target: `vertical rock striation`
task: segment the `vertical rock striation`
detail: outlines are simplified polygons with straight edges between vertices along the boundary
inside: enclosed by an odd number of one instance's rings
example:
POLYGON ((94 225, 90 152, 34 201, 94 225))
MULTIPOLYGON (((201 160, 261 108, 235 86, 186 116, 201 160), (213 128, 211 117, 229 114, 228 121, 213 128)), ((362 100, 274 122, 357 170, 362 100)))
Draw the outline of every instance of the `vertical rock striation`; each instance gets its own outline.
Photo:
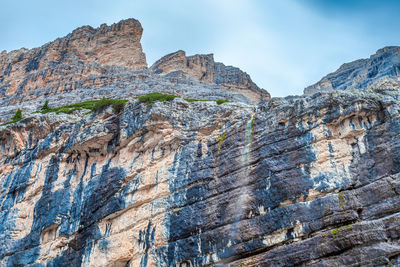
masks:
POLYGON ((400 266, 400 100, 397 67, 399 49, 395 47, 384 48, 369 59, 343 65, 338 73, 329 75, 307 92, 322 91, 311 95, 269 99, 269 95, 255 85, 247 74, 234 67, 215 62, 212 55, 196 55, 188 57, 181 51, 165 56, 148 69, 140 43, 142 29, 138 21, 129 19, 110 26, 103 25, 96 29, 86 26, 40 48, 2 53, 0 57, 0 116, 5 119, 18 107, 24 107, 24 117, 21 121, 0 127, 0 266, 141 266, 400 266), (30 114, 45 98, 58 105, 103 97, 131 98, 120 111, 107 108, 89 113, 84 111, 71 114, 30 114), (234 101, 219 105, 213 101, 189 102, 181 98, 148 105, 130 97, 154 91, 171 93, 190 98, 211 99, 226 98, 234 101))
POLYGON ((258 103, 262 100, 267 100, 271 98, 268 92, 260 88, 253 82, 248 74, 235 67, 225 65, 214 61, 213 54, 201 55, 195 55, 187 57, 184 51, 180 50, 178 51, 167 55, 154 63, 150 69, 153 73, 172 76, 183 76, 188 78, 206 83, 213 83, 219 85, 221 85, 229 91, 235 92, 244 95, 254 103, 258 103))
POLYGON ((0 129, 0 266, 285 266, 335 266, 368 265, 379 266, 400 264, 399 231, 400 227, 399 124, 399 94, 386 90, 369 95, 347 92, 272 99, 257 106, 234 103, 219 105, 212 102, 187 102, 181 99, 149 106, 135 101, 129 102, 121 114, 113 114, 111 109, 81 117, 73 115, 37 115, 0 129))

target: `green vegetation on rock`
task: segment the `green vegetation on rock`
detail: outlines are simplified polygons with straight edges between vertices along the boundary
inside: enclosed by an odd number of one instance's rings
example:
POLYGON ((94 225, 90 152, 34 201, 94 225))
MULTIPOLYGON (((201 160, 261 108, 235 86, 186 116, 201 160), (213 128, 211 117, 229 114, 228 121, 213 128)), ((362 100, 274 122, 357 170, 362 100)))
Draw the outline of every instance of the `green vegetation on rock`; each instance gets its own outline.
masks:
POLYGON ((155 102, 157 101, 162 102, 170 101, 174 99, 179 96, 167 94, 165 94, 154 92, 155 93, 151 93, 138 97, 138 101, 146 103, 149 107, 150 106, 155 102))
POLYGON ((249 134, 253 135, 254 131, 254 115, 251 120, 251 133, 249 134))
POLYGON ((219 106, 221 104, 230 102, 231 101, 221 99, 217 99, 219 100, 216 100, 216 102, 219 106))
POLYGON ((185 98, 184 100, 188 102, 203 102, 212 101, 210 100, 205 100, 197 99, 193 99, 185 98))
POLYGON ((48 104, 49 104, 48 100, 46 100, 44 104, 41 108, 41 111, 46 111, 50 110, 50 108, 48 104))
POLYGON ((22 110, 20 109, 19 108, 11 119, 11 121, 1 124, 1 126, 2 126, 14 123, 19 121, 22 120, 23 116, 22 118, 22 110))
POLYGON ((338 233, 342 230, 341 226, 340 228, 334 229, 332 230, 332 234, 333 240, 335 238, 338 233))
POLYGON ((331 233, 332 233, 332 237, 334 240, 336 236, 339 232, 344 230, 345 229, 350 229, 353 225, 354 224, 351 224, 347 225, 344 227, 337 228, 332 230, 331 233))
MULTIPOLYGON (((178 97, 177 95, 165 94, 155 92, 140 96, 138 98, 139 102, 143 102, 150 106, 156 102, 163 102, 170 101, 178 97)), ((195 99, 185 98, 184 100, 188 102, 199 102, 212 101, 214 100, 209 100, 195 99)), ((231 102, 227 100, 219 99, 215 101, 218 105, 229 102, 231 102)))
POLYGON ((219 153, 220 149, 220 148, 226 137, 227 133, 228 132, 224 132, 221 136, 218 137, 218 141, 217 150, 219 153))
POLYGON ((114 112, 119 113, 122 109, 124 105, 128 102, 128 100, 120 99, 108 99, 104 98, 100 100, 94 100, 81 102, 63 106, 54 108, 49 108, 47 100, 45 104, 38 113, 46 113, 53 112, 57 114, 62 113, 70 114, 74 112, 75 111, 85 109, 90 110, 90 112, 98 111, 106 108, 112 105, 114 112), (44 108, 46 104, 47 102, 47 108, 44 108))

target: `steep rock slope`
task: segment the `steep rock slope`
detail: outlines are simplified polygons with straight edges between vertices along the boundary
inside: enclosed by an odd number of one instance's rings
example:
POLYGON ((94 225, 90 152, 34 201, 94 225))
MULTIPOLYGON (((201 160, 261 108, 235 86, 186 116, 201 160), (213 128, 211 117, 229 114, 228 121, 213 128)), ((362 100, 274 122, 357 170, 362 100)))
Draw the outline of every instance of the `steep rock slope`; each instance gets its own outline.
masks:
MULTIPOLYGON (((41 47, 30 50, 24 49, 17 50, 7 53, 3 51, 0 55, 0 121, 10 118, 17 108, 21 108, 25 111, 32 112, 47 99, 54 105, 63 105, 75 102, 79 99, 84 100, 99 99, 103 97, 118 98, 129 98, 155 91, 176 94, 187 98, 212 99, 223 99, 248 103, 252 101, 256 103, 263 99, 269 99, 269 94, 255 85, 247 74, 234 67, 218 67, 218 76, 222 79, 201 79, 192 71, 185 69, 187 75, 182 76, 172 75, 160 75, 148 69, 145 56, 140 42, 143 30, 140 22, 134 19, 127 19, 109 26, 104 24, 95 29, 89 26, 80 27, 67 36, 60 38, 41 47)), ((192 60, 190 67, 194 69, 201 69, 203 62, 198 60, 192 60)), ((193 59, 203 58, 208 56, 196 55, 193 59)))
POLYGON ((168 74, 176 76, 186 76, 198 81, 222 85, 230 91, 242 94, 252 101, 253 103, 257 103, 261 101, 270 99, 270 96, 268 92, 260 88, 253 82, 248 74, 235 67, 225 65, 214 61, 213 54, 203 55, 196 55, 187 57, 184 51, 180 50, 176 52, 166 55, 151 66, 150 70, 154 73, 163 75, 168 74))
POLYGON ((400 113, 399 96, 396 90, 380 90, 372 93, 342 92, 299 97, 275 98, 257 105, 230 103, 219 105, 212 102, 189 103, 181 99, 149 106, 135 101, 128 102, 121 114, 114 114, 111 109, 81 117, 73 115, 35 115, 12 125, 0 127, 0 266, 300 266, 380 266, 400 264, 400 164, 400 113))
POLYGON ((303 92, 308 94, 320 91, 333 90, 350 90, 354 89, 359 90, 365 90, 378 88, 382 83, 382 79, 386 82, 390 81, 391 85, 389 88, 394 87, 400 87, 400 47, 393 46, 389 47, 386 47, 379 50, 368 59, 362 59, 344 64, 336 71, 327 75, 315 84, 308 87, 303 92))

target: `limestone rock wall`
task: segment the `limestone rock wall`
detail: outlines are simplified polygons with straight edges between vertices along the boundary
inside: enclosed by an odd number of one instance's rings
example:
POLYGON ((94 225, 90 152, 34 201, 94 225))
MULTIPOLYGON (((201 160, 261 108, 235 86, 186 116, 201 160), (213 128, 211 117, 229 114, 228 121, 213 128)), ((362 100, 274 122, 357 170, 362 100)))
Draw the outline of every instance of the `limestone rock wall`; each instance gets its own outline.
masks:
POLYGON ((84 26, 74 30, 72 33, 63 38, 60 38, 41 47, 30 50, 24 49, 16 50, 9 53, 4 52, 0 54, 0 80, 2 89, 1 96, 7 96, 19 94, 27 94, 31 91, 36 89, 59 84, 60 80, 65 80, 72 79, 76 82, 93 74, 101 74, 102 70, 100 66, 122 66, 128 69, 143 69, 147 68, 146 59, 141 46, 140 41, 143 29, 138 21, 133 19, 128 19, 112 25, 108 26, 104 24, 96 29, 89 26, 84 26))
POLYGON ((109 26, 104 24, 97 28, 86 26, 81 27, 64 37, 46 44, 39 48, 14 50, 8 53, 4 51, 0 54, 0 123, 7 121, 15 112, 19 108, 29 113, 34 111, 47 100, 54 106, 76 103, 77 99, 84 100, 100 99, 104 97, 113 98, 130 98, 155 91, 159 92, 176 94, 183 97, 201 99, 222 99, 247 103, 258 102, 262 99, 269 99, 269 94, 264 90, 260 89, 253 83, 248 75, 237 69, 235 74, 237 78, 233 87, 225 86, 230 84, 229 79, 222 83, 214 77, 214 63, 212 55, 197 55, 186 58, 185 53, 181 51, 175 55, 175 61, 162 65, 169 73, 173 67, 178 70, 185 70, 185 74, 179 75, 172 73, 168 75, 159 75, 147 68, 146 59, 140 42, 143 30, 140 22, 134 19, 127 19, 109 26), (242 90, 235 90, 238 86, 242 90))
POLYGON ((400 189, 399 96, 396 90, 387 90, 367 94, 344 92, 297 97, 277 98, 254 105, 235 103, 217 104, 210 102, 189 103, 181 99, 150 106, 133 101, 128 103, 121 114, 114 114, 111 109, 82 117, 71 115, 35 115, 12 125, 0 127, 0 266, 303 266, 380 266, 400 264, 400 189))
POLYGON ((212 83, 223 86, 225 88, 229 91, 244 95, 254 103, 270 99, 269 93, 265 90, 261 89, 253 82, 248 74, 235 67, 225 65, 214 61, 213 54, 201 55, 195 55, 187 57, 185 52, 181 50, 170 54, 169 54, 154 63, 150 69, 154 74, 165 75, 180 77, 181 76, 206 83, 212 83))

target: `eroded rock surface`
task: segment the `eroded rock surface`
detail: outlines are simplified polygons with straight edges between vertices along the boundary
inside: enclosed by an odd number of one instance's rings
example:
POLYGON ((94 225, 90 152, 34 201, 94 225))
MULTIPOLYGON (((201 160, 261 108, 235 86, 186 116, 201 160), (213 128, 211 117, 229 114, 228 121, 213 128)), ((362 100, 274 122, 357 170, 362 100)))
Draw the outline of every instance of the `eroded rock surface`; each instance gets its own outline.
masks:
POLYGON ((357 60, 349 63, 344 64, 336 71, 327 75, 317 83, 306 88, 303 92, 308 94, 320 91, 335 90, 364 90, 375 89, 378 85, 382 83, 381 79, 390 79, 392 84, 395 86, 400 87, 400 47, 394 46, 381 48, 373 55, 370 58, 357 60))
POLYGON ((214 61, 213 54, 201 55, 195 55, 187 57, 184 51, 180 50, 178 51, 167 55, 162 58, 153 64, 150 69, 153 73, 163 75, 169 74, 170 76, 183 77, 187 77, 193 80, 221 85, 230 91, 244 95, 254 103, 258 103, 262 100, 267 100, 271 98, 268 92, 260 88, 253 82, 248 74, 235 67, 225 65, 214 61))
POLYGON ((60 38, 41 47, 30 50, 24 49, 16 50, 9 53, 3 52, 0 56, 0 80, 3 88, 2 97, 19 94, 27 94, 36 89, 51 86, 56 86, 58 91, 63 89, 63 82, 72 81, 77 82, 92 75, 104 74, 102 67, 113 66, 122 66, 128 69, 138 70, 147 68, 146 59, 141 46, 140 41, 143 29, 138 21, 133 19, 128 19, 112 25, 108 26, 104 24, 96 29, 89 26, 84 26, 76 29, 64 38, 60 38))
POLYGON ((119 115, 110 110, 81 117, 73 115, 35 115, 12 125, 0 127, 0 266, 321 266, 395 266, 400 264, 400 142, 400 109, 398 92, 394 89, 368 93, 339 92, 298 97, 276 98, 257 105, 230 103, 218 105, 213 102, 187 102, 181 99, 149 105, 130 101, 119 115))
POLYGON ((188 68, 178 68, 185 71, 185 75, 177 75, 173 72, 166 75, 159 75, 147 68, 146 58, 140 42, 143 30, 140 22, 134 19, 126 19, 110 26, 104 24, 95 29, 89 26, 80 27, 70 34, 33 50, 23 49, 0 53, 0 123, 9 119, 19 107, 26 112, 32 112, 47 100, 54 106, 60 106, 77 102, 77 99, 82 100, 100 99, 104 97, 113 98, 130 98, 156 91, 178 95, 186 98, 215 100, 222 99, 247 103, 257 103, 261 100, 270 98, 268 92, 257 87, 251 80, 249 75, 233 67, 226 67, 220 63, 216 63, 215 69, 212 55, 197 55, 187 58, 181 50, 188 68))

